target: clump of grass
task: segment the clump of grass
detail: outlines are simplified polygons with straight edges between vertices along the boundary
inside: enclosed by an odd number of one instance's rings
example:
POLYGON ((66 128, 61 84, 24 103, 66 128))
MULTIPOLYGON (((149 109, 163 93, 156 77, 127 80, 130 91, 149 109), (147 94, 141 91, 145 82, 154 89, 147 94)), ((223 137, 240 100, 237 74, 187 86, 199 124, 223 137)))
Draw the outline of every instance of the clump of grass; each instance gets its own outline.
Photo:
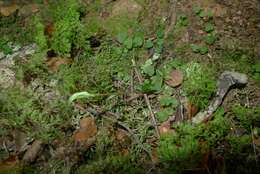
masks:
POLYGON ((186 77, 184 82, 183 85, 184 91, 191 102, 198 106, 198 107, 203 109, 207 106, 211 97, 214 93, 216 89, 216 80, 215 80, 213 72, 207 67, 205 65, 193 62, 186 65, 185 70, 186 77))
POLYGON ((57 136, 62 134, 60 130, 56 128, 69 118, 69 107, 65 103, 59 102, 51 102, 47 104, 43 104, 35 94, 29 89, 21 89, 17 87, 10 89, 6 90, 5 93, 1 92, 0 101, 1 105, 0 109, 1 115, 1 122, 3 121, 7 127, 12 128, 16 128, 20 129, 26 133, 30 137, 41 139, 45 141, 48 141, 57 136), (53 110, 57 110, 60 111, 56 114, 52 113, 53 110), (45 109, 47 106, 47 110, 45 109))
POLYGON ((140 174, 144 173, 144 170, 141 168, 142 167, 137 165, 137 161, 133 160, 131 156, 127 155, 123 156, 113 155, 109 156, 106 156, 104 159, 102 156, 102 159, 94 161, 91 163, 81 167, 79 170, 79 172, 80 174, 87 173, 91 174, 102 173, 108 173, 106 172, 112 173, 125 174, 123 173, 136 174, 140 174))
POLYGON ((160 144, 158 150, 158 154, 161 162, 165 170, 169 172, 169 171, 173 171, 177 173, 179 173, 188 167, 195 167, 198 163, 198 161, 197 161, 200 157, 201 153, 199 145, 199 141, 196 136, 198 135, 198 129, 195 128, 188 124, 182 124, 178 126, 177 125, 176 134, 168 134, 162 135, 161 139, 160 140, 160 144))
POLYGON ((61 0, 50 3, 48 11, 50 13, 50 17, 53 23, 54 27, 54 32, 50 34, 53 36, 49 37, 45 36, 44 29, 43 21, 44 16, 36 17, 35 20, 35 40, 43 52, 44 51, 49 50, 53 50, 57 54, 64 57, 70 57, 73 49, 78 49, 80 48, 89 49, 89 43, 87 39, 90 36, 87 34, 87 30, 84 30, 84 26, 80 19, 81 12, 80 3, 76 0, 70 0, 62 1, 61 0))
POLYGON ((239 122, 246 130, 250 132, 252 127, 252 126, 257 125, 255 126, 259 125, 260 119, 260 107, 251 108, 247 108, 239 105, 235 105, 232 109, 233 112, 235 117, 239 122))

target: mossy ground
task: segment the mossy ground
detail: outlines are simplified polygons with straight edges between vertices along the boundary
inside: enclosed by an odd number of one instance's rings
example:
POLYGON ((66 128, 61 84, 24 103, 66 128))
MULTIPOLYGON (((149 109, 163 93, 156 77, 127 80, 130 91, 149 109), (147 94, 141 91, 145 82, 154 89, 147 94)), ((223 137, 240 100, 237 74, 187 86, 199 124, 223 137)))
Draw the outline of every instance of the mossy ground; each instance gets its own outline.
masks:
MULTIPOLYGON (((21 27, 19 22, 24 22, 23 18, 16 15, 0 18, 1 33, 5 36, 0 44, 0 50, 6 53, 10 52, 6 41, 24 45, 28 43, 36 42, 38 46, 36 53, 26 62, 18 60, 14 68, 17 78, 17 83, 13 88, 5 89, 0 89, 0 141, 5 141, 6 137, 13 138, 12 131, 17 130, 24 132, 29 139, 40 139, 47 145, 43 157, 30 166, 23 166, 12 169, 8 173, 89 173, 145 173, 151 170, 152 173, 188 173, 198 170, 202 173, 231 173, 257 173, 259 163, 258 158, 259 149, 253 142, 259 140, 259 124, 260 119, 259 102, 259 63, 254 49, 245 36, 236 32, 237 36, 226 34, 222 30, 229 28, 219 14, 230 16, 224 12, 215 11, 215 7, 226 6, 212 1, 205 3, 201 1, 180 1, 176 7, 176 23, 172 29, 171 22, 166 20, 173 13, 171 3, 164 1, 155 2, 139 0, 133 2, 137 3, 142 10, 137 14, 120 14, 112 15, 117 2, 67 0, 63 3, 51 1, 48 5, 38 2, 42 9, 36 16, 29 17, 21 27), (157 140, 155 132, 150 120, 149 110, 144 100, 140 97, 132 100, 127 100, 138 94, 144 92, 148 93, 153 110, 157 113, 158 120, 162 122, 166 120, 176 112, 178 108, 180 92, 201 110, 205 109, 215 93, 218 76, 225 70, 232 70, 247 74, 249 78, 249 84, 241 90, 235 90, 225 99, 222 107, 214 114, 214 118, 207 123, 196 126, 191 125, 188 120, 181 123, 175 123, 171 126, 175 133, 167 133, 157 140), (71 143, 73 132, 78 128, 80 119, 93 113, 81 113, 68 103, 69 96, 81 91, 85 91, 97 95, 93 98, 77 100, 77 104, 86 107, 95 106, 97 110, 102 110, 101 115, 94 115, 98 128, 95 145, 85 150, 82 154, 74 154, 78 159, 57 159, 51 156, 55 146, 53 142, 62 141, 64 147, 71 143), (172 69, 180 69, 185 75, 183 84, 178 89, 168 86, 165 82, 172 69), (46 62, 55 57, 61 57, 67 59, 72 59, 72 63, 61 65, 56 72, 51 72, 46 62), (58 93, 56 97, 49 99, 32 85, 37 79, 45 88, 49 88, 58 93), (139 85, 134 68, 141 72, 144 79, 143 83, 139 85), (107 118, 108 112, 114 113, 112 120, 107 118), (150 58, 157 54, 158 58, 150 58), (123 130, 128 133, 119 132, 123 130)), ((7 159, 8 153, 4 146, 0 146, 0 160, 7 159)), ((234 4, 234 8, 241 8, 234 4)))

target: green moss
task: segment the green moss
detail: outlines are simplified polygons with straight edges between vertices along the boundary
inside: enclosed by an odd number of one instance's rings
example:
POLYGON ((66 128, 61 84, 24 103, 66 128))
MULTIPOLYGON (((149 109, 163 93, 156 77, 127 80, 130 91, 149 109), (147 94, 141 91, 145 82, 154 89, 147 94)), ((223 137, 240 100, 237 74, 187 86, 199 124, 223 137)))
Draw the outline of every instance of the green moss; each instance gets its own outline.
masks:
POLYGON ((0 118, 2 122, 6 123, 5 126, 9 128, 15 128, 23 130, 28 136, 46 141, 50 140, 58 135, 62 135, 58 127, 60 125, 66 121, 69 117, 70 113, 69 108, 66 104, 61 101, 55 101, 45 104, 37 97, 39 96, 34 95, 34 92, 28 89, 12 88, 5 91, 5 93, 1 92, 0 101, 1 104, 0 111, 2 113, 0 118), (60 112, 54 114, 52 113, 52 110, 56 110, 60 112), (47 110, 44 108, 48 108, 47 110))
POLYGON ((203 109, 204 108, 208 105, 210 98, 214 93, 216 89, 216 80, 215 80, 213 72, 209 68, 202 64, 192 62, 192 63, 187 64, 185 68, 185 73, 186 75, 185 80, 183 84, 184 91, 189 99, 191 100, 191 102, 203 109))
POLYGON ((131 158, 132 157, 127 155, 125 156, 116 156, 110 155, 112 156, 107 156, 93 162, 87 165, 83 166, 79 169, 79 174, 90 173, 88 174, 105 173, 111 173, 126 174, 124 173, 133 174, 144 173, 144 172, 140 166, 136 165, 136 161, 131 158))
POLYGON ((260 107, 251 108, 247 108, 239 105, 235 105, 232 109, 233 112, 235 117, 239 122, 246 130, 250 132, 252 127, 256 125, 256 126, 259 125, 260 121, 260 107))
POLYGON ((203 135, 205 140, 208 142, 211 147, 217 146, 220 143, 225 141, 225 137, 227 136, 230 131, 231 125, 230 126, 230 121, 226 118, 225 117, 224 110, 223 108, 219 108, 214 115, 214 119, 206 126, 205 125, 205 130, 203 135))
POLYGON ((196 137, 198 134, 199 129, 197 129, 188 124, 181 124, 180 126, 176 127, 176 134, 166 134, 161 136, 160 143, 158 150, 158 154, 160 159, 160 161, 163 166, 163 167, 167 173, 179 173, 188 167, 196 167, 198 164, 198 159, 200 159, 201 152, 202 148, 201 150, 199 146, 199 141, 196 137))

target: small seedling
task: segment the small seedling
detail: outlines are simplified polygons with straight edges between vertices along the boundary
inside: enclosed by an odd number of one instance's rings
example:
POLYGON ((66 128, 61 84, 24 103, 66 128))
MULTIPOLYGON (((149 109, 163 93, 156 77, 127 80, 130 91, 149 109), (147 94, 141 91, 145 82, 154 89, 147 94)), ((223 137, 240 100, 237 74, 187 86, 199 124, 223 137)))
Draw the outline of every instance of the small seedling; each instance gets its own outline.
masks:
POLYGON ((123 32, 119 33, 116 37, 118 42, 122 44, 123 44, 128 37, 128 34, 126 32, 123 32))
POLYGON ((138 47, 142 47, 144 40, 144 36, 142 34, 138 34, 134 36, 133 41, 133 47, 138 48, 138 47))
POLYGON ((159 92, 162 88, 163 82, 163 78, 161 72, 157 71, 156 74, 157 75, 152 76, 150 80, 146 79, 143 83, 143 84, 140 85, 136 88, 140 91, 145 92, 150 92, 148 93, 155 92, 159 92))
POLYGON ((154 75, 155 69, 153 63, 151 59, 148 59, 145 63, 141 68, 143 72, 144 73, 150 76, 154 75))
POLYGON ((175 24, 179 27, 184 27, 188 25, 188 20, 187 16, 183 15, 179 16, 179 18, 177 20, 177 24, 175 24))
POLYGON ((207 23, 205 27, 205 31, 208 33, 212 32, 213 30, 214 32, 214 25, 211 23, 207 23))
POLYGON ((161 96, 159 100, 161 106, 165 107, 170 106, 177 106, 178 105, 178 101, 174 98, 171 96, 166 96, 168 95, 165 96, 161 96))
POLYGON ((174 114, 174 109, 170 107, 166 107, 168 108, 165 108, 158 112, 157 112, 156 116, 157 114, 157 118, 159 122, 163 122, 167 121, 167 120, 169 117, 170 116, 173 114, 174 114))
POLYGON ((123 45, 129 50, 131 50, 133 47, 133 38, 129 37, 124 41, 123 45))
POLYGON ((7 41, 5 40, 0 40, 0 52, 3 52, 6 56, 8 54, 12 54, 13 51, 11 47, 9 46, 7 41))
POLYGON ((153 47, 153 42, 151 40, 147 40, 146 42, 145 40, 144 47, 147 49, 149 49, 153 47))
POLYGON ((199 53, 203 55, 208 53, 208 48, 205 46, 198 45, 194 44, 191 44, 191 49, 192 49, 194 53, 199 53))
POLYGON ((217 39, 216 35, 213 33, 208 33, 206 37, 205 38, 205 42, 209 45, 213 45, 217 39))

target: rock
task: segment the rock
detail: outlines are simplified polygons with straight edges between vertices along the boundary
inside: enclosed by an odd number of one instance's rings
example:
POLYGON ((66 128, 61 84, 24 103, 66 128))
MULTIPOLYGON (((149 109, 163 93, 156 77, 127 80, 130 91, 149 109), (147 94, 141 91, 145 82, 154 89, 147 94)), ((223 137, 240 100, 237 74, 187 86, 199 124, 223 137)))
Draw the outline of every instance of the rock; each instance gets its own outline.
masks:
POLYGON ((140 15, 139 14, 142 10, 143 9, 142 6, 135 1, 133 0, 120 0, 116 1, 113 7, 112 11, 112 15, 113 17, 117 16, 126 15, 130 17, 131 18, 136 18, 140 15))

